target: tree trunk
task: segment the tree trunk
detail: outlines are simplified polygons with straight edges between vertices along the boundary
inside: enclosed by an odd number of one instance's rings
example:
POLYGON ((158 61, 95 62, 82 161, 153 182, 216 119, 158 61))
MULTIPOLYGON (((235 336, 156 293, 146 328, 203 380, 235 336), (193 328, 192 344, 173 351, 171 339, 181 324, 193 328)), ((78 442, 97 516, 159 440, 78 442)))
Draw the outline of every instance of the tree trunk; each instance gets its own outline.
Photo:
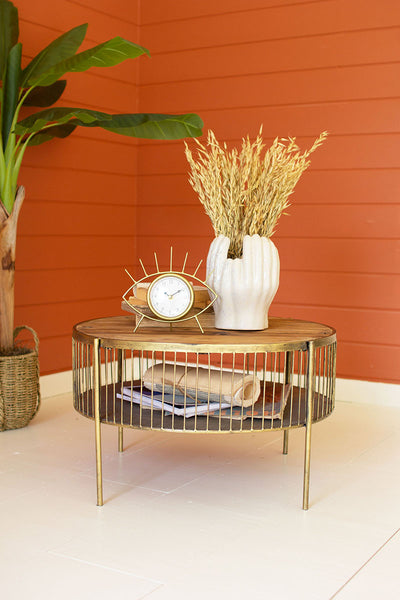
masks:
POLYGON ((16 199, 11 214, 7 212, 2 203, 0 206, 0 257, 1 261, 0 278, 0 348, 3 350, 10 350, 13 346, 14 314, 14 291, 16 238, 18 217, 25 195, 25 189, 21 186, 17 189, 16 199))

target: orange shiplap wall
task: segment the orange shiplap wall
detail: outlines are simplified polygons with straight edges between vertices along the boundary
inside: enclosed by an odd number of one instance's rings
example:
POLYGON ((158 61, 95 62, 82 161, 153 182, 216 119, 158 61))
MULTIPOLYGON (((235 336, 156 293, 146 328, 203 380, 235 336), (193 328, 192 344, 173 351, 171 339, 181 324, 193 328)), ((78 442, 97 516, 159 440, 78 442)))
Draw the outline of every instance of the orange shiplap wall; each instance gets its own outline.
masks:
MULTIPOLYGON (((134 233, 135 221, 135 185, 137 149, 135 140, 94 129, 79 129, 63 141, 52 141, 27 151, 19 182, 26 187, 26 199, 21 212, 18 230, 16 265, 16 324, 30 324, 40 335, 40 362, 42 374, 71 369, 71 331, 74 323, 88 318, 117 314, 120 310, 120 296, 128 285, 122 266, 132 266, 136 253, 134 233)), ((138 2, 122 0, 81 0, 77 3, 73 0, 14 0, 19 12, 24 64, 51 41, 68 30, 83 23, 90 23, 82 50, 119 35, 133 41, 138 41, 138 2)), ((77 106, 108 112, 137 112, 137 64, 142 58, 107 69, 93 69, 85 73, 67 75, 68 84, 60 105, 77 106)))
MULTIPOLYGON (((340 377, 391 382, 400 381, 399 205, 400 191, 400 3, 396 0, 207 0, 201 2, 152 0, 141 4, 141 43, 152 50, 152 60, 140 64, 140 110, 152 112, 197 112, 209 128, 230 145, 239 145, 243 135, 255 136, 262 124, 266 142, 270 144, 275 136, 296 136, 302 148, 307 148, 322 130, 331 133, 325 145, 313 155, 311 166, 297 186, 289 216, 282 216, 274 239, 281 256, 281 284, 270 313, 277 316, 311 319, 335 325, 338 333, 338 373, 340 377)), ((139 147, 137 253, 149 265, 154 250, 166 258, 171 242, 180 260, 188 249, 193 266, 205 256, 214 232, 187 180, 187 167, 182 143, 142 142, 139 147)))

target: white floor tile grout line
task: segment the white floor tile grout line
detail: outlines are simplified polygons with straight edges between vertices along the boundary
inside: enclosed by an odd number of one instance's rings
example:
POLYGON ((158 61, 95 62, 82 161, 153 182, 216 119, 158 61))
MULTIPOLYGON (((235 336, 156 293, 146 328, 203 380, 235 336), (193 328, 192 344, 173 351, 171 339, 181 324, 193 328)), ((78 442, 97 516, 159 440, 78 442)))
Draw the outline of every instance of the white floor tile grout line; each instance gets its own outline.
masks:
POLYGON ((74 557, 70 555, 59 552, 52 550, 48 550, 47 553, 51 555, 55 556, 69 560, 103 569, 109 571, 134 577, 143 581, 150 582, 158 585, 159 587, 165 584, 161 581, 160 580, 144 577, 133 572, 120 569, 113 567, 106 566, 102 564, 74 557))
POLYGON ((368 560, 364 562, 356 572, 328 599, 333 600, 365 567, 370 563, 375 556, 377 556, 382 549, 400 532, 400 528, 399 528, 373 553, 368 560))
POLYGON ((165 585, 163 584, 161 584, 153 590, 149 591, 139 598, 137 599, 140 600, 144 600, 145 598, 149 598, 153 593, 159 590, 163 587, 165 587, 165 585))

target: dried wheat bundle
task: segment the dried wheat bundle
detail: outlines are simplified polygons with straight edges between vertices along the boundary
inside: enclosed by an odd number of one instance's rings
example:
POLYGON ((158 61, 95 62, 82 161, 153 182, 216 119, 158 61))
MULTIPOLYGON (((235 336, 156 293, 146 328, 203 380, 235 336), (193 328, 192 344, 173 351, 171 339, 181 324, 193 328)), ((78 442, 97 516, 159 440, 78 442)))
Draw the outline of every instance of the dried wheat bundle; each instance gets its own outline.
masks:
POLYGON ((240 152, 236 149, 229 151, 225 143, 220 145, 213 132, 209 129, 206 146, 195 138, 199 150, 195 159, 185 142, 185 153, 191 169, 189 181, 199 198, 211 220, 216 236, 223 235, 231 239, 229 256, 233 258, 241 256, 244 236, 257 234, 261 236, 270 237, 282 212, 290 205, 289 198, 302 173, 310 164, 309 156, 321 145, 327 136, 327 132, 323 132, 315 141, 311 148, 302 153, 296 143, 296 138, 276 138, 270 148, 263 154, 262 127, 254 142, 250 142, 249 137, 242 139, 242 148, 240 152))

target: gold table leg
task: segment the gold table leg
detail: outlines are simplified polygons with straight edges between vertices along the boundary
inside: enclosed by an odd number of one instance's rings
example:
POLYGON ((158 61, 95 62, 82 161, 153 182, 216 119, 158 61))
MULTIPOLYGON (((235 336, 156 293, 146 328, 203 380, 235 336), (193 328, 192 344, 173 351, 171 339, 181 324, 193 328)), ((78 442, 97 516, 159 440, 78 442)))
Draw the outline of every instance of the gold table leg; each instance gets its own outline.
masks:
POLYGON ((308 511, 309 505, 309 493, 310 471, 311 445, 311 433, 313 413, 314 383, 315 357, 315 349, 314 342, 310 341, 308 345, 308 358, 307 381, 306 416, 305 450, 304 467, 303 494, 303 509, 308 511))
POLYGON ((123 428, 124 427, 120 426, 118 428, 118 450, 119 452, 123 452, 123 428))
POLYGON ((286 455, 288 454, 288 448, 289 434, 289 430, 285 429, 284 431, 283 442, 283 454, 286 455))
POLYGON ((100 410, 100 340, 95 337, 93 344, 94 386, 94 401, 95 423, 95 437, 96 459, 96 472, 97 494, 97 505, 102 507, 103 503, 102 467, 101 431, 100 410))

